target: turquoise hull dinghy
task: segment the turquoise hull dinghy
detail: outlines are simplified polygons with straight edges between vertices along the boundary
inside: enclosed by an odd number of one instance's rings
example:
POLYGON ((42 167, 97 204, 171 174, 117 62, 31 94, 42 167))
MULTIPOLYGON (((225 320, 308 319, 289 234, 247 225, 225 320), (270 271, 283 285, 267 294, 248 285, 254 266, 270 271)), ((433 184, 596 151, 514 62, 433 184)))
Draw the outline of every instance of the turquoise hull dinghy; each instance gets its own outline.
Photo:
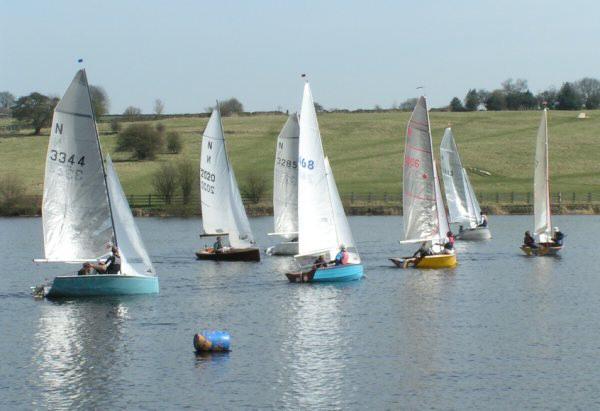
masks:
POLYGON ((363 268, 362 264, 350 264, 346 265, 341 265, 315 269, 304 272, 287 273, 286 275, 290 282, 345 282, 359 280, 363 275, 363 268))
POLYGON ((135 295, 138 294, 155 294, 159 292, 159 285, 158 278, 153 276, 137 276, 117 274, 113 275, 63 276, 56 277, 46 295, 49 298, 100 296, 135 295))

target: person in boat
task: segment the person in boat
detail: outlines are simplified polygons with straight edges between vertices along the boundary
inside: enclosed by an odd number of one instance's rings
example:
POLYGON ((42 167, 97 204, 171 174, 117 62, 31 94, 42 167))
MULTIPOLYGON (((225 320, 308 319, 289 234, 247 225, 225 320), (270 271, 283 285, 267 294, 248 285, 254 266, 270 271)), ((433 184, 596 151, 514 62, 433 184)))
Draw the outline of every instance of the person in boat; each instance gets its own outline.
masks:
POLYGON ((488 226, 488 222, 487 217, 481 210, 480 215, 481 223, 477 226, 480 227, 486 227, 488 226))
POLYGON ((347 253, 346 248, 343 244, 340 246, 340 250, 338 253, 335 258, 335 266, 348 264, 349 256, 348 251, 347 253))
POLYGON ((83 263, 82 267, 77 273, 78 276, 85 275, 91 275, 92 273, 93 267, 91 263, 87 262, 86 262, 84 263, 83 263))
POLYGON ((222 237, 218 236, 217 235, 215 243, 213 244, 213 248, 215 253, 222 253, 223 251, 222 237))
POLYGON ((328 264, 323 255, 319 255, 319 256, 315 261, 312 268, 314 269, 323 268, 327 267, 327 263, 328 264))
POLYGON ((428 242, 424 241, 421 245, 419 249, 413 254, 412 258, 421 259, 425 257, 433 254, 430 246, 428 242))
POLYGON ((524 241, 523 239, 524 246, 534 249, 538 248, 537 243, 536 245, 535 240, 531 235, 530 231, 526 231, 524 237, 524 241))
POLYGON ((121 259, 119 250, 116 246, 112 246, 111 249, 112 253, 103 264, 94 265, 93 267, 98 273, 103 274, 119 274, 121 269, 121 259))
POLYGON ((564 239, 565 235, 560 231, 558 227, 554 227, 554 233, 552 239, 553 244, 556 246, 562 246, 563 244, 564 239))
POLYGON ((444 245, 443 253, 446 254, 452 254, 454 251, 455 238, 454 234, 450 231, 448 231, 446 235, 447 236, 447 240, 445 244, 444 245))

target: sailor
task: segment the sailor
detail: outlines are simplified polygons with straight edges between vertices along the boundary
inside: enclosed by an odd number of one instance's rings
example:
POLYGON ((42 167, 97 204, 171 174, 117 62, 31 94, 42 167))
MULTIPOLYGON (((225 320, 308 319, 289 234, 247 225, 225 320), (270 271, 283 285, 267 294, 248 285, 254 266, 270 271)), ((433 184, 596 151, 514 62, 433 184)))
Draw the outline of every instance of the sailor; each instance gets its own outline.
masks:
POLYGON ((455 238, 454 234, 450 231, 448 231, 446 235, 447 237, 447 241, 444 245, 444 251, 443 249, 444 254, 452 254, 454 251, 455 238))
POLYGON ((323 268, 327 267, 327 262, 324 257, 323 255, 319 255, 319 256, 315 261, 313 264, 313 269, 323 268))
POLYGON ((477 226, 480 227, 487 227, 488 223, 487 217, 481 210, 480 215, 481 223, 477 226))
POLYGON ((432 255, 432 251, 427 241, 424 241, 421 245, 421 247, 413 254, 412 258, 416 258, 421 259, 425 257, 425 256, 432 255))
POLYGON ((218 236, 217 235, 215 243, 213 244, 213 248, 215 253, 222 253, 223 251, 222 237, 218 236))
POLYGON ((553 242, 555 246, 562 246, 565 235, 560 231, 558 227, 554 227, 554 233, 552 238, 552 242, 553 242))
POLYGON ((528 231, 526 231, 524 236, 524 240, 523 241, 525 246, 529 247, 533 249, 538 248, 533 237, 532 237, 530 232, 528 231))
POLYGON ((117 247, 113 245, 111 248, 112 253, 103 264, 93 265, 93 266, 99 273, 104 274, 119 274, 121 267, 121 258, 120 253, 117 247))
POLYGON ((335 259, 335 266, 348 264, 349 256, 348 251, 347 253, 346 248, 344 244, 340 245, 340 250, 336 256, 335 259))
POLYGON ((90 275, 92 272, 92 268, 93 270, 92 264, 88 262, 84 262, 82 267, 77 273, 77 275, 81 276, 82 275, 90 275))

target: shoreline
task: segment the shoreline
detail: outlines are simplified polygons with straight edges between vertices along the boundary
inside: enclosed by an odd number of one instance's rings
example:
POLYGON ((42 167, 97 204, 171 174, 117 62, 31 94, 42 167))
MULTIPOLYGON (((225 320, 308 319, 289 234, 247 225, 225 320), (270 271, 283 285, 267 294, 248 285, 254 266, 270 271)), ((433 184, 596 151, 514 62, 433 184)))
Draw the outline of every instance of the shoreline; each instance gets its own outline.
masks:
MULTIPOLYGON (((174 206, 163 208, 132 208, 132 212, 135 217, 187 218, 201 217, 200 210, 193 207, 184 207, 174 206)), ((402 207, 397 205, 375 205, 355 205, 345 206, 346 214, 350 216, 402 216, 402 207)), ((600 215, 600 203, 590 203, 586 204, 553 204, 551 210, 553 215, 600 215)), ((489 204, 481 207, 483 212, 489 215, 533 215, 533 204, 489 204)), ((265 205, 247 205, 246 210, 248 217, 266 217, 273 216, 273 207, 265 205)), ((41 209, 31 214, 31 209, 25 210, 14 209, 0 211, 0 217, 6 218, 13 217, 41 217, 41 209)))

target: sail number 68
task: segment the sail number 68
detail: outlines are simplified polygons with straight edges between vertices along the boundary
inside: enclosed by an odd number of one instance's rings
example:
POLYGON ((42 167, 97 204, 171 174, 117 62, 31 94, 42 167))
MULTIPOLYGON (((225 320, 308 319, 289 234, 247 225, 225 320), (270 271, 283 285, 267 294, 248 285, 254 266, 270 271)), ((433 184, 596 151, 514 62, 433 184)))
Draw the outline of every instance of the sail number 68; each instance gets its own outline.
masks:
POLYGON ((310 170, 314 169, 314 161, 312 160, 306 160, 305 158, 301 157, 300 156, 299 161, 301 167, 306 168, 310 170))

